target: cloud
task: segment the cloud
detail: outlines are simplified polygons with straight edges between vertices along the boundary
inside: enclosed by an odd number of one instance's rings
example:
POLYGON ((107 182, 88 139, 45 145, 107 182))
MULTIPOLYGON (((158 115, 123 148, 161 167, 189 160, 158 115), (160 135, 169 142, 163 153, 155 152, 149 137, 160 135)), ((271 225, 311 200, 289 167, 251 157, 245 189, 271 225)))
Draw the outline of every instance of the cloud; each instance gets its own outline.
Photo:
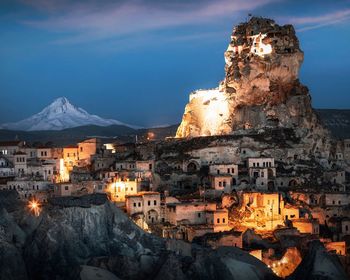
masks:
POLYGON ((286 18, 285 20, 290 23, 295 25, 298 27, 297 31, 302 32, 319 28, 336 24, 347 21, 350 19, 350 9, 344 9, 337 11, 333 12, 315 16, 296 17, 286 18))
POLYGON ((29 5, 44 14, 38 19, 21 20, 22 23, 35 28, 41 28, 60 33, 61 38, 55 41, 56 44, 77 44, 87 42, 116 38, 142 32, 150 32, 165 29, 195 25, 208 24, 227 17, 233 17, 243 13, 251 12, 257 8, 281 0, 218 0, 214 1, 206 0, 191 1, 179 0, 146 0, 142 1, 138 0, 118 1, 70 1, 66 0, 58 1, 50 0, 46 1, 42 0, 21 0, 29 5))

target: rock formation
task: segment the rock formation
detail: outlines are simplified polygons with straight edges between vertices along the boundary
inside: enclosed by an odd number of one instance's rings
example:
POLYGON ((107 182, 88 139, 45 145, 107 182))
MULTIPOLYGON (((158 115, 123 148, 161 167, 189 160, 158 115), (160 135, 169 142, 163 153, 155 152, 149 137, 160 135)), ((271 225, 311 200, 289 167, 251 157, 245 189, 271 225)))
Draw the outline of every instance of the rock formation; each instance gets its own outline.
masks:
POLYGON ((337 256, 332 254, 328 253, 320 241, 313 241, 309 243, 309 248, 308 252, 294 273, 287 278, 289 280, 306 280, 311 279, 334 280, 344 280, 348 279, 337 256))
POLYGON ((300 83, 298 79, 299 69, 303 60, 303 53, 300 48, 293 26, 289 25, 280 26, 270 19, 253 17, 248 22, 242 23, 234 28, 229 46, 225 54, 225 78, 216 89, 208 90, 199 90, 190 94, 190 100, 186 107, 182 122, 177 131, 176 138, 233 134, 244 131, 259 130, 267 128, 291 128, 296 130, 297 135, 303 138, 311 137, 317 139, 326 137, 328 133, 322 126, 311 106, 311 99, 308 89, 300 83))
POLYGON ((177 244, 174 249, 166 245, 166 240, 147 233, 138 227, 118 208, 107 200, 106 195, 89 195, 81 197, 72 197, 58 198, 51 200, 43 208, 39 217, 32 216, 27 210, 27 206, 16 198, 16 191, 0 191, 0 280, 27 279, 93 279, 94 274, 104 275, 109 279, 243 279, 250 279, 254 280, 265 279, 277 279, 273 272, 261 262, 247 253, 237 248, 223 248, 219 250, 213 250, 189 244, 191 253, 184 255, 176 253, 177 244))

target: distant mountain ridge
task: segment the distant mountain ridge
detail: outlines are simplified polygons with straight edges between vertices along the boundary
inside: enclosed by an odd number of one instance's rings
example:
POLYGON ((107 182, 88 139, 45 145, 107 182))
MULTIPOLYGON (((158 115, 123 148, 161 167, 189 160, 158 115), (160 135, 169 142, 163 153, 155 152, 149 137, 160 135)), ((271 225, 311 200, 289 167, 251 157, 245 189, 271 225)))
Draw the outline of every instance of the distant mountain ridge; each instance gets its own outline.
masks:
POLYGON ((107 126, 114 125, 122 125, 134 128, 139 128, 139 127, 123 123, 119 121, 111 119, 105 119, 98 116, 90 114, 85 110, 70 103, 66 97, 60 97, 55 100, 40 112, 26 119, 17 122, 2 124, 0 128, 9 130, 32 131, 60 130, 87 125, 107 126))
POLYGON ((350 109, 316 109, 316 111, 321 119, 323 123, 332 133, 334 137, 342 139, 350 138, 350 109))
POLYGON ((148 137, 148 133, 153 133, 153 140, 161 140, 166 137, 175 135, 178 125, 174 125, 167 127, 163 127, 144 129, 135 129, 121 125, 102 126, 90 125, 75 127, 62 130, 32 131, 20 131, 0 129, 0 141, 3 141, 19 139, 30 143, 39 142, 43 144, 50 142, 54 143, 54 145, 61 146, 74 144, 88 138, 96 137, 103 138, 103 142, 112 142, 116 141, 121 142, 135 142, 137 137, 139 141, 142 141, 148 137))

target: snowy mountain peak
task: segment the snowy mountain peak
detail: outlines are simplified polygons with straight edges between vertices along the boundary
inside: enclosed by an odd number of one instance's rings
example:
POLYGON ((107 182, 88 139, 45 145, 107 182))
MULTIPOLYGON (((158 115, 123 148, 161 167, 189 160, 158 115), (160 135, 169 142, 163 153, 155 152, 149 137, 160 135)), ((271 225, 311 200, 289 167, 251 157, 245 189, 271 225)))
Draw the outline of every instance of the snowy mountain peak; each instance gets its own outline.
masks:
POLYGON ((48 106, 44 108, 41 112, 19 122, 4 124, 0 127, 4 129, 17 130, 33 131, 42 130, 59 130, 86 125, 96 125, 100 126, 119 125, 125 125, 136 129, 137 127, 125 124, 119 121, 111 119, 104 119, 96 115, 92 115, 83 109, 73 105, 66 97, 59 97, 48 106))
POLYGON ((53 116, 53 117, 58 114, 66 113, 74 115, 85 115, 89 115, 86 111, 71 104, 69 100, 65 97, 59 97, 50 104, 50 105, 43 109, 40 113, 47 115, 49 117, 53 116))
POLYGON ((59 97, 50 104, 49 107, 53 106, 54 107, 62 107, 67 104, 71 104, 67 98, 65 97, 59 97))

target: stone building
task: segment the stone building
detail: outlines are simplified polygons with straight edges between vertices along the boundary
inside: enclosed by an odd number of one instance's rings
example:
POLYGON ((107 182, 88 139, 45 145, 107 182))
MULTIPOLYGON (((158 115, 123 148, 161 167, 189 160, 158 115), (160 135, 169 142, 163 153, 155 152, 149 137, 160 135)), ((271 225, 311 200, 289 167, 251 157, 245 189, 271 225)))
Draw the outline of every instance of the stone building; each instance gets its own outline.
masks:
POLYGON ((161 206, 160 193, 156 192, 142 192, 132 195, 126 195, 126 210, 129 216, 134 216, 136 215, 142 218, 146 223, 151 224, 162 222, 163 217, 161 217, 161 206))

